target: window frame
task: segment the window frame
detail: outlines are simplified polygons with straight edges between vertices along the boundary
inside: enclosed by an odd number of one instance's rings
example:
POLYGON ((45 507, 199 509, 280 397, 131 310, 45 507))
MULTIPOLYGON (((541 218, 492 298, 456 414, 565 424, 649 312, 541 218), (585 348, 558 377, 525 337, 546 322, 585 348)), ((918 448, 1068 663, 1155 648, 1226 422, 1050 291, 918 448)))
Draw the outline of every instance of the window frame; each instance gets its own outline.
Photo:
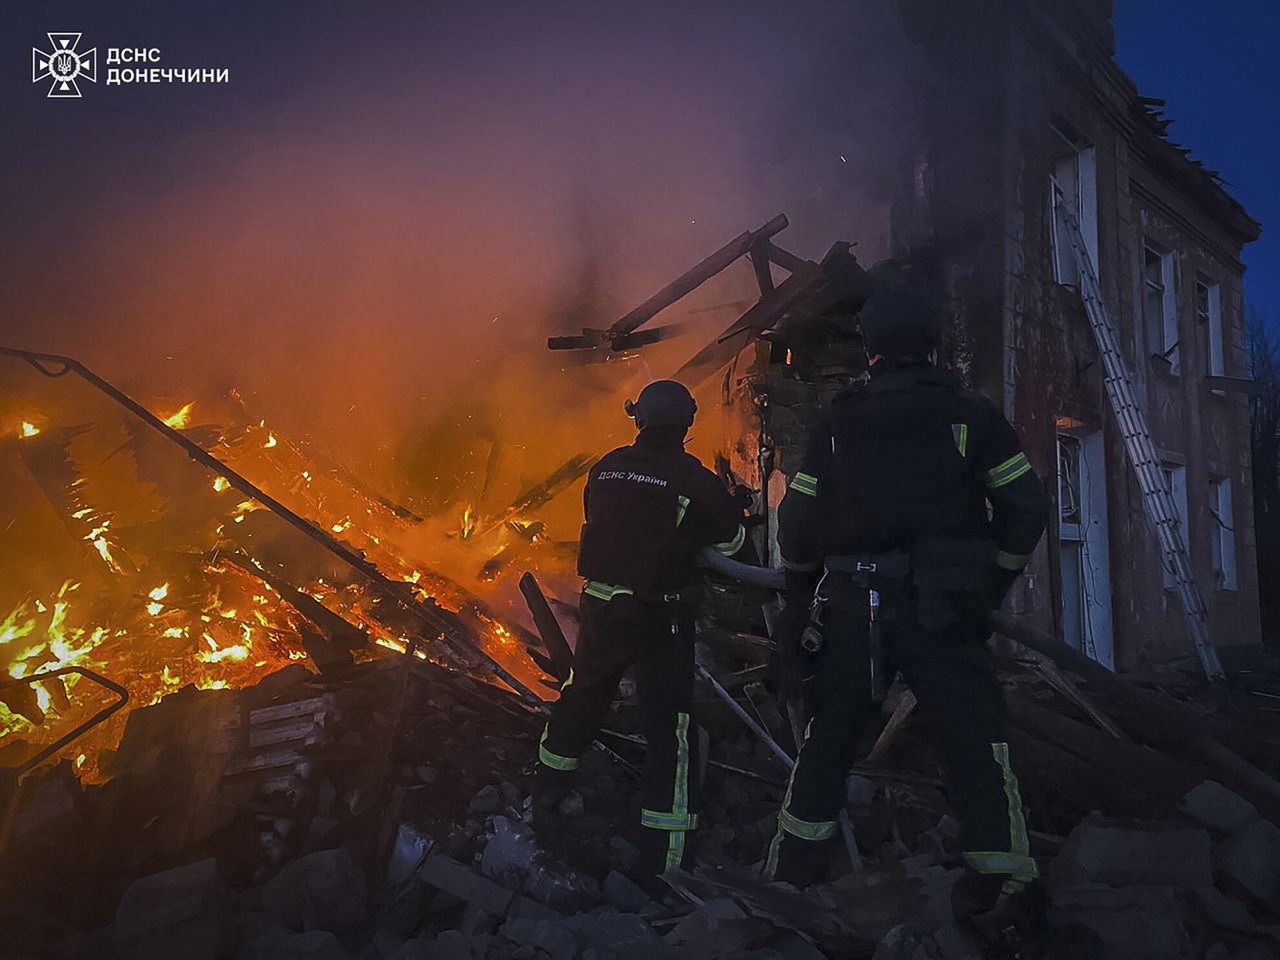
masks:
POLYGON ((1238 554, 1235 537, 1232 485, 1231 478, 1222 476, 1211 476, 1209 482, 1209 501, 1211 518, 1213 522, 1212 551, 1212 564, 1215 586, 1219 591, 1232 592, 1238 591, 1238 554))
POLYGON ((1058 211, 1060 205, 1073 204, 1074 213, 1096 274, 1100 274, 1097 183, 1097 159, 1095 147, 1087 139, 1068 133, 1055 122, 1051 127, 1067 150, 1053 159, 1049 175, 1049 249, 1052 280, 1060 285, 1079 290, 1079 273, 1065 237, 1060 235, 1061 229, 1058 211), (1071 163, 1071 181, 1061 175, 1063 166, 1071 163))
POLYGON ((1140 302, 1149 351, 1154 358, 1168 363, 1171 375, 1179 376, 1181 371, 1181 347, 1177 305, 1175 264, 1173 250, 1148 237, 1143 237, 1141 275, 1143 287, 1143 295, 1140 302), (1150 313, 1148 306, 1153 291, 1158 292, 1161 312, 1158 322, 1150 313), (1160 280, 1158 285, 1147 276, 1151 256, 1159 261, 1160 280))
MULTIPOLYGON (((1207 275, 1198 273, 1195 280, 1196 314, 1197 324, 1204 324, 1205 371, 1207 376, 1226 376, 1225 327, 1222 306, 1222 288, 1220 282, 1207 275), (1201 291, 1204 291, 1204 309, 1201 308, 1201 291)), ((1223 390, 1213 390, 1214 395, 1224 396, 1223 390)))

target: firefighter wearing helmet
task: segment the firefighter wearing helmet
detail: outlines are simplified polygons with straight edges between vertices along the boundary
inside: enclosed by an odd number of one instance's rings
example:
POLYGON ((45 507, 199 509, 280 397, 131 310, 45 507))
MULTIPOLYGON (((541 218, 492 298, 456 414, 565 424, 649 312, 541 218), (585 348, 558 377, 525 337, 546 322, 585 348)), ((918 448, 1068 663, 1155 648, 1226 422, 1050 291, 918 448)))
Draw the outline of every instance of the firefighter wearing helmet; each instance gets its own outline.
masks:
POLYGON ((568 790, 581 758, 597 734, 625 670, 633 670, 648 749, 643 773, 639 878, 677 869, 685 862, 687 835, 696 825, 699 804, 697 736, 690 719, 694 669, 694 611, 702 580, 695 561, 708 544, 727 556, 737 553, 746 542, 741 499, 731 495, 721 480, 684 449, 686 433, 693 422, 697 405, 688 390, 675 380, 652 381, 626 409, 639 430, 633 444, 610 451, 590 470, 584 493, 585 524, 582 528, 578 572, 586 580, 580 601, 581 620, 573 667, 540 739, 535 823, 553 824, 555 806, 568 790))
POLYGON ((872 685, 899 672, 914 693, 947 773, 949 799, 959 821, 968 877, 959 887, 958 912, 999 926, 1007 903, 1037 877, 1007 743, 1005 706, 986 644, 988 611, 999 607, 1042 535, 1048 512, 1047 497, 1007 420, 993 403, 962 390, 952 376, 935 366, 940 304, 912 272, 898 267, 877 277, 860 319, 871 374, 866 385, 838 396, 813 431, 779 509, 779 540, 787 576, 786 609, 776 636, 775 683, 788 695, 807 693, 812 719, 789 784, 765 867, 770 876, 804 885, 823 878, 859 731, 875 705, 872 685))

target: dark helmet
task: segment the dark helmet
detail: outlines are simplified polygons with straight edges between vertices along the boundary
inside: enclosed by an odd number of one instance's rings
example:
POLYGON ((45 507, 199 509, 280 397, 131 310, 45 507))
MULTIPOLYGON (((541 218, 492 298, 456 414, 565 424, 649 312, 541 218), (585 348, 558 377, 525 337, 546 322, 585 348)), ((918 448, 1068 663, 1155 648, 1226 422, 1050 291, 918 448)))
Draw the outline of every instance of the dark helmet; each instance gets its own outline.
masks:
POLYGON ((650 383, 643 389, 635 401, 628 400, 624 406, 628 415, 634 418, 638 429, 661 426, 680 427, 686 428, 692 425, 697 407, 694 398, 683 384, 673 380, 659 380, 650 383))
POLYGON ((938 346, 941 305, 926 278, 909 269, 883 273, 875 279, 872 293, 862 308, 860 318, 864 347, 868 354, 896 358, 926 355, 938 346))

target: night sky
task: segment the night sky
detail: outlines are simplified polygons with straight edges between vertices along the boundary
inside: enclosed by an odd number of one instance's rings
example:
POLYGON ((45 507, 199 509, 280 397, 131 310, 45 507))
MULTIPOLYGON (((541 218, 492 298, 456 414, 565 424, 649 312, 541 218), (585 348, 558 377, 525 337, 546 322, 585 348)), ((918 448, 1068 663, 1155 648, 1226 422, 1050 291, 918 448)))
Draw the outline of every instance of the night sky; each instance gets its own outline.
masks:
POLYGON ((1192 148, 1192 154, 1223 174, 1230 191, 1263 226, 1262 239, 1245 248, 1246 296, 1275 327, 1280 325, 1280 189, 1276 188, 1280 154, 1280 125, 1275 112, 1280 90, 1280 5, 1273 0, 1235 0, 1225 5, 1196 0, 1116 0, 1114 22, 1117 38, 1117 59, 1145 95, 1167 99, 1166 115, 1175 119, 1170 138, 1192 148))

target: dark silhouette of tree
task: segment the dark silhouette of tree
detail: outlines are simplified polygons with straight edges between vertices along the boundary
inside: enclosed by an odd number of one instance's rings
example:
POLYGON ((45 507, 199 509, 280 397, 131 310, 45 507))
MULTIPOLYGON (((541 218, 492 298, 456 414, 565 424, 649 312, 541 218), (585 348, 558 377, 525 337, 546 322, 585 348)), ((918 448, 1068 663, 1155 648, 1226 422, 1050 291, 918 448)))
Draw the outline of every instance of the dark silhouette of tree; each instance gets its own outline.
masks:
POLYGON ((1251 400, 1252 482, 1261 610, 1264 638, 1280 639, 1280 337, 1253 304, 1246 306, 1246 350, 1250 376, 1258 386, 1258 392, 1251 400))

